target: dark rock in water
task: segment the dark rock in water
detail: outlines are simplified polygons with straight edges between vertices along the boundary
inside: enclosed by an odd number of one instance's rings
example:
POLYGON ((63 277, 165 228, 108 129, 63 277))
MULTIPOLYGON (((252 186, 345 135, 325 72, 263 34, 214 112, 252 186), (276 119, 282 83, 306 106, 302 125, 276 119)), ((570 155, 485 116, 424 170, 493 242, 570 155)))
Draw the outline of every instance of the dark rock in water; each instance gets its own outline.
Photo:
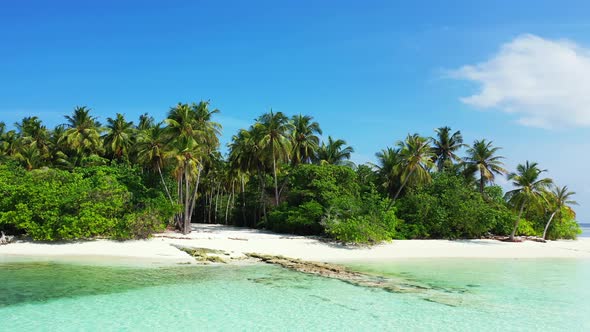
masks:
POLYGON ((247 257, 258 259, 265 263, 277 265, 295 271, 338 280, 357 286, 379 289, 392 293, 414 293, 419 295, 423 295, 425 300, 451 306, 457 306, 461 304, 461 300, 445 294, 446 293, 464 293, 445 289, 441 291, 423 284, 413 283, 409 283, 402 280, 396 280, 380 276, 371 275, 349 270, 345 267, 340 265, 325 263, 307 261, 279 256, 266 255, 254 253, 246 253, 247 257))
POLYGON ((176 246, 178 249, 187 253, 193 257, 199 262, 204 263, 227 263, 220 255, 229 256, 229 253, 221 250, 217 250, 205 248, 192 248, 188 247, 176 246))

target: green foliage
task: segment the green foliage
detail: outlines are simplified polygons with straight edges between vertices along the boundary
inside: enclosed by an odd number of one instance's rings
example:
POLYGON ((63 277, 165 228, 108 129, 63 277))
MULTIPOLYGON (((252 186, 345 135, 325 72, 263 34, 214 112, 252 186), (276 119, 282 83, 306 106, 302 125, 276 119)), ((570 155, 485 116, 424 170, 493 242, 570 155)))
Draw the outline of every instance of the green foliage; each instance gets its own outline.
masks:
POLYGON ((513 215, 503 205, 492 202, 487 202, 464 178, 450 173, 436 173, 431 183, 410 191, 399 203, 398 215, 403 221, 399 228, 399 236, 405 238, 477 238, 495 229, 503 232, 510 231, 504 226, 514 221, 513 215))
POLYGON ((389 199, 384 199, 374 192, 363 196, 360 202, 360 204, 356 206, 356 210, 351 213, 335 214, 331 214, 326 217, 323 223, 326 229, 326 233, 337 240, 347 243, 365 243, 372 244, 393 239, 396 235, 396 227, 398 223, 394 209, 388 209, 389 203, 389 199))
POLYGON ((161 230, 174 211, 162 195, 149 190, 141 185, 141 178, 130 169, 103 166, 70 172, 53 169, 43 169, 25 172, 21 169, 7 166, 0 166, 0 185, 2 192, 0 199, 0 229, 15 230, 25 233, 36 240, 48 241, 78 239, 87 239, 95 237, 126 238, 141 238, 146 237, 156 230, 161 230))
POLYGON ((561 218, 553 222, 548 230, 547 239, 553 240, 560 239, 576 239, 582 232, 581 228, 577 222, 573 213, 565 207, 563 207, 561 213, 561 218))
POLYGON ((394 210, 388 209, 389 201, 376 193, 371 183, 348 167, 324 164, 326 165, 300 165, 294 168, 290 175, 290 188, 287 200, 276 209, 270 213, 267 227, 275 231, 302 234, 325 234, 343 242, 366 243, 373 243, 392 239, 395 235, 395 229, 397 222, 394 210))
POLYGON ((330 165, 316 165, 306 164, 294 167, 289 176, 290 189, 287 196, 287 200, 270 213, 266 227, 274 231, 301 234, 321 234, 325 228, 320 224, 325 211, 339 206, 341 201, 347 199, 357 200, 359 193, 356 173, 350 167, 330 165))

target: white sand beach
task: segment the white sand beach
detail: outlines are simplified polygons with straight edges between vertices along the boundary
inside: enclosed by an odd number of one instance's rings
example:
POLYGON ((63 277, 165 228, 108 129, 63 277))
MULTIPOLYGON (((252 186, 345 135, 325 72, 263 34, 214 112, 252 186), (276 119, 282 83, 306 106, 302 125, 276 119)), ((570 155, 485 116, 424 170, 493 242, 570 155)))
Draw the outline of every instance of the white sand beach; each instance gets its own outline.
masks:
POLYGON ((0 258, 9 257, 88 258, 114 258, 166 263, 180 263, 191 262, 192 258, 184 252, 177 249, 174 245, 224 250, 236 258, 243 257, 245 253, 256 253, 274 255, 279 255, 307 260, 330 262, 381 261, 414 258, 590 258, 590 238, 582 238, 575 240, 550 241, 546 243, 529 241, 518 243, 509 243, 492 240, 399 240, 370 247, 353 247, 322 241, 318 238, 280 234, 256 230, 218 225, 194 224, 192 233, 185 235, 173 232, 160 233, 148 240, 124 241, 101 240, 61 243, 50 243, 18 242, 0 246, 0 258))

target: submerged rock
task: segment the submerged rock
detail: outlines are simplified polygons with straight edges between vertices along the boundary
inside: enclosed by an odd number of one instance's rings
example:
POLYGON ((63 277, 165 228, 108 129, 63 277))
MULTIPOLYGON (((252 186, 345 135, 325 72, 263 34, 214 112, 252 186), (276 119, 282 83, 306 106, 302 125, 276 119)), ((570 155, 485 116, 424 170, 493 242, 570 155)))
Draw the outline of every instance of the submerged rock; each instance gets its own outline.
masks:
POLYGON ((189 247, 175 246, 180 250, 185 252, 194 257, 197 262, 206 263, 227 263, 225 259, 221 256, 229 256, 229 253, 221 250, 217 250, 205 248, 193 248, 189 247))
POLYGON ((257 259, 263 262, 280 266, 295 271, 338 280, 357 286, 381 289, 388 292, 395 293, 413 293, 421 296, 424 300, 450 306, 459 306, 462 302, 461 298, 447 293, 455 293, 459 294, 467 292, 464 290, 440 289, 423 284, 417 283, 411 283, 407 281, 362 273, 350 270, 343 266, 335 264, 324 263, 307 261, 280 256, 266 255, 254 253, 245 253, 246 256, 257 259))

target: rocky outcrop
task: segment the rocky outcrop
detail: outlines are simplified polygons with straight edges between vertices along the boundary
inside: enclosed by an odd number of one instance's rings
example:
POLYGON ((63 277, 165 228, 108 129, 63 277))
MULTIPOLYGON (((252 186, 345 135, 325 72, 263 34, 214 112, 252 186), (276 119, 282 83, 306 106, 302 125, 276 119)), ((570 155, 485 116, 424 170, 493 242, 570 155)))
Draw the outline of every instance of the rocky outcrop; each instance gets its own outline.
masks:
POLYGON ((393 293, 413 293, 428 301, 442 304, 450 306, 458 306, 463 302, 461 295, 469 291, 465 289, 450 289, 432 286, 415 282, 410 282, 406 280, 373 275, 353 271, 343 266, 334 264, 307 261, 279 256, 266 255, 254 253, 246 253, 246 256, 259 260, 266 263, 280 266, 295 271, 304 273, 339 280, 357 286, 382 289, 382 290, 393 293))
POLYGON ((192 256, 197 262, 204 263, 228 263, 224 257, 225 256, 229 256, 229 253, 221 250, 217 250, 205 248, 193 248, 189 247, 175 246, 180 250, 185 252, 192 256))

